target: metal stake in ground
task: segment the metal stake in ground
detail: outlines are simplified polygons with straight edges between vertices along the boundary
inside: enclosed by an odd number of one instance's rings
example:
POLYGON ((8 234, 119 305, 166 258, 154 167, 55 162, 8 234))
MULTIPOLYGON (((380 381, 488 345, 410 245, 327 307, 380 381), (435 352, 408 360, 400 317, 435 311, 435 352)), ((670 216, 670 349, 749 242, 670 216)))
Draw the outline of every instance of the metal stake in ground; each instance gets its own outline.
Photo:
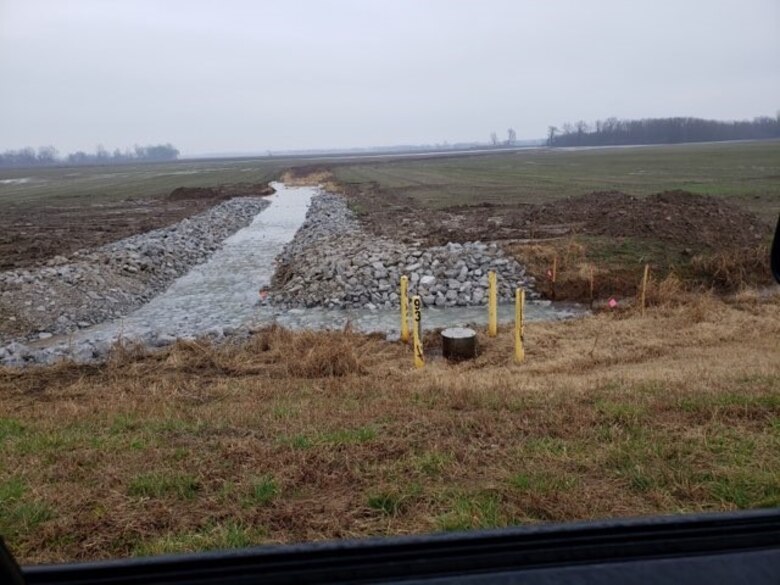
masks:
POLYGON ((413 318, 413 341, 414 361, 415 367, 420 368, 424 367, 424 361, 422 341, 421 330, 421 307, 422 305, 420 296, 416 295, 412 298, 413 318))
POLYGON ((590 309, 593 310, 594 294, 594 277, 595 279, 594 270, 594 266, 591 264, 589 268, 589 277, 590 299, 590 309))
POLYGON ((409 339, 408 308, 408 276, 402 275, 400 281, 400 298, 401 320, 401 331, 400 336, 403 343, 408 343, 409 339))
POLYGON ((489 313, 488 334, 491 338, 497 336, 497 297, 496 274, 493 270, 488 273, 489 292, 488 297, 488 309, 489 313))
POLYGON ((515 298, 515 359, 517 363, 522 363, 525 357, 524 346, 524 315, 525 293, 523 289, 517 288, 515 298))
POLYGON ((644 268, 644 272, 641 287, 641 314, 644 315, 646 306, 646 291, 648 282, 650 266, 649 264, 646 264, 644 268))

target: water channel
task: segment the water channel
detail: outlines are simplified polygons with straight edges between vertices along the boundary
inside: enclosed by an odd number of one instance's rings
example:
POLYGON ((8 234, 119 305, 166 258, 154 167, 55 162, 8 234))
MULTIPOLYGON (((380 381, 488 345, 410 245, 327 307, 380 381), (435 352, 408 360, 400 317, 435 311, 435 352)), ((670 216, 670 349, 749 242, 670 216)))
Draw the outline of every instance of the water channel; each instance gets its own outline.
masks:
MULTIPOLYGON (((276 183, 276 193, 268 198, 270 205, 256 216, 251 224, 232 235, 210 259, 174 282, 167 290, 124 318, 79 331, 71 337, 70 343, 108 341, 118 338, 148 340, 159 336, 191 338, 219 330, 276 323, 293 329, 342 328, 349 322, 353 329, 366 332, 385 332, 390 339, 399 335, 399 312, 387 310, 332 310, 321 308, 306 308, 286 310, 257 305, 258 290, 270 284, 275 268, 275 259, 303 223, 312 197, 319 192, 315 187, 293 187, 276 183)), ((423 319, 425 327, 440 327, 486 323, 488 311, 483 307, 426 308, 423 319)), ((574 317, 583 313, 583 308, 573 305, 562 305, 543 301, 529 303, 526 314, 527 321, 551 320, 574 317)), ((499 306, 499 321, 512 321, 514 314, 512 305, 499 306)))

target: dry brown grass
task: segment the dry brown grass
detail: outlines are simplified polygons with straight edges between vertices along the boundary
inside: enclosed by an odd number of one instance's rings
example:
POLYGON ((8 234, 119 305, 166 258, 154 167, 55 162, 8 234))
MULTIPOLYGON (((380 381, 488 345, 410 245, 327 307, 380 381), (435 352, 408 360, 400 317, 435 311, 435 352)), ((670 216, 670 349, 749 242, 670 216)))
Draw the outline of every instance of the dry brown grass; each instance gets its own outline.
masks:
POLYGON ((770 266, 770 242, 765 242, 752 247, 721 251, 717 253, 698 255, 692 258, 691 265, 694 277, 700 282, 723 291, 733 292, 747 287, 766 286, 773 282, 770 266))
POLYGON ((593 298, 597 301, 614 296, 618 298, 631 298, 639 296, 644 266, 650 264, 651 278, 648 289, 648 304, 684 302, 704 291, 714 290, 719 293, 734 293, 745 289, 770 286, 773 281, 770 270, 768 241, 748 248, 732 249, 690 255, 690 250, 676 250, 672 247, 648 240, 614 239, 573 235, 568 237, 533 243, 514 243, 507 246, 508 251, 520 261, 537 280, 539 290, 548 297, 552 296, 553 289, 547 275, 556 257, 558 266, 555 296, 558 300, 571 300, 588 303, 591 299, 591 277, 593 281, 593 298))
POLYGON ((480 335, 481 355, 475 361, 454 366, 433 359, 423 370, 414 370, 409 347, 350 332, 293 333, 275 327, 260 332, 244 345, 212 347, 202 342, 181 343, 155 355, 138 356, 127 350, 102 367, 64 365, 25 371, 0 369, 0 528, 22 562, 56 561, 285 542, 498 526, 530 522, 752 507, 780 504, 780 297, 743 296, 729 303, 711 296, 649 309, 645 315, 603 314, 572 322, 528 324, 526 364, 512 364, 512 332, 503 329, 495 340, 480 335))
POLYGON ((612 296, 624 297, 633 295, 637 289, 638 279, 641 275, 642 265, 632 257, 621 262, 612 257, 606 262, 602 256, 593 253, 594 244, 578 236, 574 235, 566 237, 527 243, 511 243, 505 246, 508 252, 520 261, 537 281, 537 288, 545 297, 587 303, 612 296), (557 267, 556 281, 554 287, 549 276, 555 260, 557 267))

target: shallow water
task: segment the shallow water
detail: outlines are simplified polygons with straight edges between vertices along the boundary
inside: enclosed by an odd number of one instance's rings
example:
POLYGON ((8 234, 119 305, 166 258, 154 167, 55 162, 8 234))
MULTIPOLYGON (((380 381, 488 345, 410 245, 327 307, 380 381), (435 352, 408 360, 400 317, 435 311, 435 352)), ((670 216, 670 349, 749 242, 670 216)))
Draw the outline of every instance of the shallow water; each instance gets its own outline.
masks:
MULTIPOLYGON (((368 333, 373 332, 385 332, 390 340, 400 338, 400 309, 387 310, 381 309, 371 311, 364 309, 342 310, 318 308, 296 309, 281 311, 264 307, 255 312, 250 321, 254 326, 274 322, 291 329, 342 329, 348 324, 352 329, 368 333)), ((421 324, 423 328, 438 328, 474 325, 486 325, 488 321, 487 306, 474 307, 423 308, 421 324)), ((583 306, 569 303, 552 303, 548 301, 533 301, 526 304, 525 322, 559 320, 581 316, 586 312, 583 306)), ((514 305, 510 304, 498 305, 498 323, 514 323, 514 305)))
POLYGON ((29 183, 33 181, 33 177, 27 177, 23 178, 6 179, 0 180, 0 184, 5 185, 17 185, 22 184, 29 183))
MULTIPOLYGON (((232 235, 210 259, 174 282, 167 290, 124 318, 79 331, 70 338, 70 342, 110 340, 120 336, 127 339, 149 339, 159 335, 191 338, 227 327, 258 326, 275 323, 294 329, 338 329, 349 323, 353 329, 366 332, 384 332, 391 338, 400 336, 399 310, 341 310, 318 308, 284 310, 257 304, 259 289, 269 285, 275 269, 274 260, 303 223, 312 197, 319 191, 311 187, 290 187, 275 183, 276 193, 268 198, 270 205, 256 216, 251 224, 232 235)), ((447 327, 471 324, 481 325, 487 322, 487 307, 426 308, 423 313, 423 326, 427 328, 447 327)), ((526 321, 554 320, 574 317, 584 313, 583 308, 576 305, 543 302, 529 302, 526 312, 526 321)), ((499 322, 511 322, 514 318, 514 307, 502 304, 499 308, 499 322)))
POLYGON ((288 188, 281 184, 273 184, 278 192, 268 197, 270 205, 255 217, 252 223, 226 239, 222 247, 206 262, 193 268, 190 272, 175 281, 167 290, 124 318, 82 331, 73 336, 76 342, 83 336, 108 338, 118 335, 129 338, 143 337, 152 332, 184 337, 196 336, 217 327, 238 327, 247 321, 254 312, 259 289, 269 284, 275 268, 274 260, 286 243, 290 241, 304 220, 312 197, 317 193, 317 189, 310 187, 288 188))

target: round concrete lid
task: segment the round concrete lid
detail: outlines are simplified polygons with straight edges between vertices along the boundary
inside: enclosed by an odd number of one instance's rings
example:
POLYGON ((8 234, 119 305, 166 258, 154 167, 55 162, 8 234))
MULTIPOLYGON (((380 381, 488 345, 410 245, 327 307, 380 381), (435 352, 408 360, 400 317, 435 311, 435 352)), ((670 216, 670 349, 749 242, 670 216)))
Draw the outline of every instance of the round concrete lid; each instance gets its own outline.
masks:
POLYGON ((447 328, 441 332, 442 336, 453 339, 461 339, 468 338, 476 336, 476 331, 470 328, 460 327, 455 327, 453 328, 447 328))

